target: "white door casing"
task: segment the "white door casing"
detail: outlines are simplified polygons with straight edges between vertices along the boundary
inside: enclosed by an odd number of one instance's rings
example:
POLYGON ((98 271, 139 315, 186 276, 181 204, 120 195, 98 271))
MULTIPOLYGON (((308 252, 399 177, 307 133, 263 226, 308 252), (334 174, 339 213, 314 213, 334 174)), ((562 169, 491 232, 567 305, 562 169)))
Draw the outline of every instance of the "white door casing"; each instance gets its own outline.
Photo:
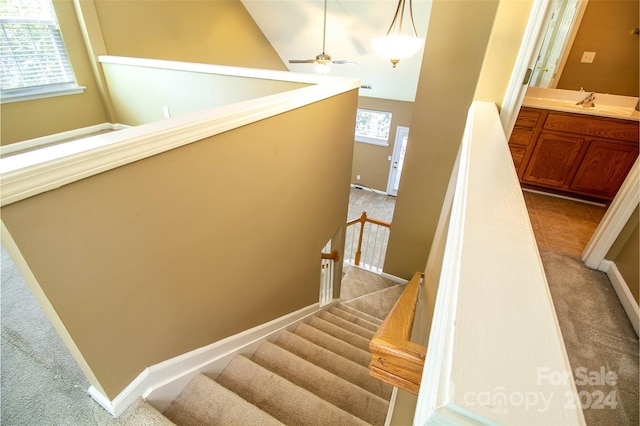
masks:
POLYGON ((391 160, 391 163, 389 177, 387 188, 387 193, 393 196, 397 196, 399 185, 406 149, 409 132, 409 127, 397 126, 393 153, 391 160))

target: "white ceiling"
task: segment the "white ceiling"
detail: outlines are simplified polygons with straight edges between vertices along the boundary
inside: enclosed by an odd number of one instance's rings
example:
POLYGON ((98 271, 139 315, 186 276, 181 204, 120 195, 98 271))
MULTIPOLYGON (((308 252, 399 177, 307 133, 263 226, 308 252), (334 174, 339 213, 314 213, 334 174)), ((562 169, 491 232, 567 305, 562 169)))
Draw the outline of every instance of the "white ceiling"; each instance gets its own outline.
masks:
MULTIPOLYGON (((397 0, 327 0, 327 22, 325 52, 335 60, 348 60, 358 63, 354 65, 332 65, 331 75, 345 76, 359 78, 363 85, 371 85, 372 89, 360 89, 361 96, 408 101, 414 101, 422 59, 423 49, 411 58, 400 61, 394 70, 390 62, 375 55, 369 39, 385 35, 396 9, 397 0)), ((315 73, 313 64, 289 64, 289 59, 312 59, 322 51, 323 18, 324 0, 241 0, 245 7, 291 72, 315 73)), ((429 0, 413 0, 413 11, 416 28, 420 37, 425 37, 429 18, 430 4, 429 0)), ((409 28, 407 1, 403 33, 409 28)))

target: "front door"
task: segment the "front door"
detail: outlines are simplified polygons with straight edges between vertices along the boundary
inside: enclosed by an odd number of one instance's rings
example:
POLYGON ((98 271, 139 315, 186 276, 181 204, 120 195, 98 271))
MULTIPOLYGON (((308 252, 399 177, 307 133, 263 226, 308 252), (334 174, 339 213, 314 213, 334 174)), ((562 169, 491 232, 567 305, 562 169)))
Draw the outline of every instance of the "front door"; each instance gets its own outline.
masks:
POLYGON ((387 189, 387 193, 393 196, 397 196, 399 185, 406 149, 409 131, 409 127, 398 126, 394 143, 393 155, 391 159, 391 167, 389 175, 389 179, 387 189))

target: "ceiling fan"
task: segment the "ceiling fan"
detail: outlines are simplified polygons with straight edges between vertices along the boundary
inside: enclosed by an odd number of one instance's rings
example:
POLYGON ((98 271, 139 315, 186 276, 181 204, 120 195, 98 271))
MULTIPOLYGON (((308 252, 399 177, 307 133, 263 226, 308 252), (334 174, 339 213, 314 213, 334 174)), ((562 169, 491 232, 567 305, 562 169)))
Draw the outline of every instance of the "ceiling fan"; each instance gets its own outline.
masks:
POLYGON ((329 72, 331 68, 330 67, 331 64, 355 64, 355 62, 344 60, 333 60, 330 55, 325 53, 326 29, 327 7, 327 0, 324 0, 324 10, 323 33, 322 53, 317 55, 316 55, 315 59, 309 59, 299 60, 293 59, 289 60, 289 63, 296 64, 307 63, 316 65, 316 71, 321 74, 325 74, 329 72))

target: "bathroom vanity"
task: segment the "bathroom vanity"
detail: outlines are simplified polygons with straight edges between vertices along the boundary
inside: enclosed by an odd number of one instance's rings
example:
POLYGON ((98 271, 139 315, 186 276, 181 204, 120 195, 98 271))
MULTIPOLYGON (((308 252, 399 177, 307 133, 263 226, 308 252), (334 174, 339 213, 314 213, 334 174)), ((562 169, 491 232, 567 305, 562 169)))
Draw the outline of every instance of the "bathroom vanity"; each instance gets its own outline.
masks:
POLYGON ((606 203, 612 200, 638 156, 639 148, 639 125, 640 115, 635 108, 639 98, 595 94, 595 106, 584 107, 575 104, 591 93, 552 89, 535 89, 525 97, 509 142, 509 146, 519 179, 523 187, 606 203), (540 93, 547 96, 532 96, 540 93))

